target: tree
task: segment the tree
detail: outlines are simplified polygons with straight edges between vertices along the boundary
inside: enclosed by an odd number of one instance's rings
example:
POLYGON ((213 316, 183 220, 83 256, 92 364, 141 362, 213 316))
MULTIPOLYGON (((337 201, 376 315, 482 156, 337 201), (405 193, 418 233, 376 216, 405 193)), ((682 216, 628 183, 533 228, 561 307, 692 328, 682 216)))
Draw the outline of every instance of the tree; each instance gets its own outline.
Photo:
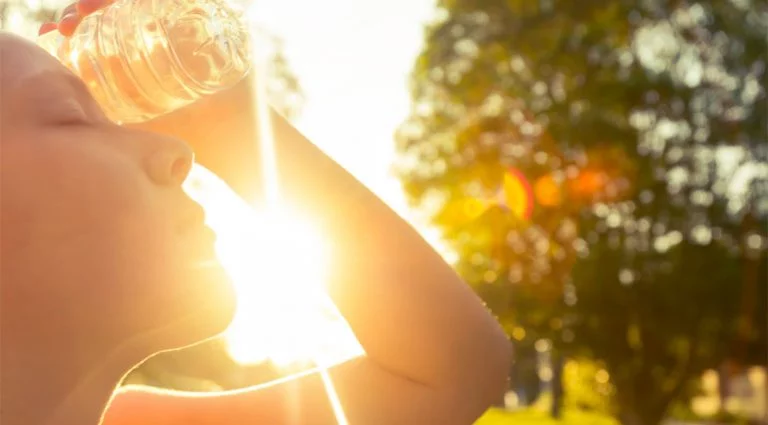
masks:
MULTIPOLYGON (((199 345, 178 351, 163 353, 152 358, 134 370, 126 379, 126 383, 142 384, 180 390, 197 391, 206 391, 238 388, 270 381, 280 377, 284 372, 269 364, 244 366, 235 363, 228 355, 224 339, 215 339, 199 345)), ((297 119, 303 104, 303 97, 298 79, 292 72, 284 52, 281 39, 274 35, 259 30, 264 38, 272 43, 270 68, 271 72, 266 88, 270 103, 288 119, 297 119)), ((44 3, 39 7, 31 7, 30 2, 18 0, 0 0, 0 29, 9 29, 19 31, 25 36, 31 36, 40 23, 54 21, 60 8, 69 4, 71 0, 51 0, 44 3)))
POLYGON ((0 3, 0 29, 13 30, 26 29, 37 24, 45 22, 53 21, 57 14, 57 10, 49 7, 29 7, 29 3, 19 0, 5 0, 0 3), (14 28, 17 26, 22 28, 14 28))
POLYGON ((695 2, 666 0, 440 0, 438 19, 426 29, 426 45, 417 60, 412 75, 413 112, 398 132, 399 174, 413 204, 433 210, 433 218, 461 257, 457 268, 517 338, 530 343, 539 338, 552 338, 556 350, 574 356, 587 356, 605 365, 616 390, 614 397, 623 424, 654 425, 663 418, 671 402, 687 398, 692 378, 728 359, 765 364, 768 201, 768 114, 767 99, 768 4, 763 0, 718 0, 695 2), (530 182, 536 206, 530 217, 516 214, 510 200, 499 197, 512 168, 530 182))

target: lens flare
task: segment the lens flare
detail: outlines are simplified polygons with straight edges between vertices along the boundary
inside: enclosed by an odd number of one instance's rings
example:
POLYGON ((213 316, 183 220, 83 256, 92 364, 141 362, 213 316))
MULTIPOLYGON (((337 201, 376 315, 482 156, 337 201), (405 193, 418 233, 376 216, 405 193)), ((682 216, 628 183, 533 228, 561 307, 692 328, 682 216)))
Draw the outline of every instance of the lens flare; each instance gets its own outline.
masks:
POLYGON ((254 209, 239 197, 217 176, 196 164, 185 184, 186 191, 206 209, 207 224, 217 232, 216 250, 221 262, 231 277, 237 294, 238 306, 235 317, 226 334, 230 355, 237 361, 244 364, 254 364, 269 361, 279 366, 288 366, 306 364, 327 367, 364 354, 354 335, 326 293, 327 269, 331 252, 326 241, 308 218, 298 214, 283 204, 273 204, 267 209, 260 211, 254 209))
MULTIPOLYGON (((256 211, 234 193, 226 184, 204 168, 196 165, 185 185, 186 191, 206 209, 208 225, 217 232, 217 254, 233 280, 238 298, 237 313, 226 335, 231 357, 241 363, 248 364, 269 361, 279 366, 302 364, 314 365, 321 377, 338 424, 349 424, 328 370, 331 366, 364 354, 363 349, 325 291, 328 259, 332 253, 326 241, 309 219, 282 202, 280 196, 270 108, 267 102, 264 78, 255 78, 253 98, 259 131, 259 145, 266 202, 263 210, 256 211)), ((254 27, 252 41, 254 66, 253 71, 259 75, 269 75, 268 46, 258 37, 259 31, 254 27)))

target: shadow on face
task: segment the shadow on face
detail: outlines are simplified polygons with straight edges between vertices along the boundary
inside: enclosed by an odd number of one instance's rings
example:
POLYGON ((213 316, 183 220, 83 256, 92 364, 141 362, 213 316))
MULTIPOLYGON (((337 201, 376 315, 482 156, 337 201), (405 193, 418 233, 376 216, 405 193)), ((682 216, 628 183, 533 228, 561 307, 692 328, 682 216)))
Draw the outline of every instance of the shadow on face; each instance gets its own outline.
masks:
POLYGON ((0 32, 0 193, 0 269, 2 285, 1 324, 4 338, 34 338, 43 342, 65 332, 70 343, 93 347, 96 340, 103 350, 138 346, 148 353, 191 344, 221 331, 231 319, 234 303, 232 287, 217 261, 201 208, 185 195, 180 187, 194 159, 187 145, 174 139, 123 128, 107 120, 82 83, 44 50, 14 35, 0 32))

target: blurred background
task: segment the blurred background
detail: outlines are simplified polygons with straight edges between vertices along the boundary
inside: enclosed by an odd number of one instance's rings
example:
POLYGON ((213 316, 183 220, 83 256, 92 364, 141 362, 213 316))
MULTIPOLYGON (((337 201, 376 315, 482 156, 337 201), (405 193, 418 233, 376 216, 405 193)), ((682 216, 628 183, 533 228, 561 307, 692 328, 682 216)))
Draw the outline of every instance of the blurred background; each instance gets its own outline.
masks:
MULTIPOLYGON (((550 424, 767 423, 768 167, 768 0, 326 0, 261 0, 248 8, 262 30, 270 34, 276 47, 269 87, 272 102, 317 144, 414 225, 474 289, 501 322, 515 346, 510 391, 478 424, 550 424)), ((223 339, 151 359, 129 376, 126 382, 197 391, 236 388, 265 382, 306 369, 310 364, 236 361, 223 339)), ((68 2, 57 0, 0 0, 0 27, 34 38, 40 22, 48 21, 68 2)))

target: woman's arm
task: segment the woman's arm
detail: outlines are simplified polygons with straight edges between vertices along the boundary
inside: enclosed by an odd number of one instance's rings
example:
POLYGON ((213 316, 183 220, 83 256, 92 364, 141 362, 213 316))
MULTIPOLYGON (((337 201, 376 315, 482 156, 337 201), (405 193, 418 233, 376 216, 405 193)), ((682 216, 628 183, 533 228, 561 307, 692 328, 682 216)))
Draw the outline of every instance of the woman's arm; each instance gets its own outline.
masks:
MULTIPOLYGON (((272 116, 282 195, 291 205, 310 215, 329 239, 332 254, 329 293, 367 352, 367 356, 333 368, 330 373, 351 424, 470 424, 505 391, 511 353, 507 337, 471 290, 409 225, 275 112, 272 116)), ((248 83, 243 84, 228 92, 143 127, 182 138, 193 144, 201 164, 217 173, 245 198, 257 199, 260 165, 248 83)), ((269 418, 268 423, 291 423, 291 415, 299 414, 306 424, 334 423, 318 375, 308 375, 280 384, 227 396, 195 398, 124 393, 115 400, 115 411, 132 396, 146 403, 166 403, 195 422, 184 423, 251 424, 255 418, 269 418)), ((344 114, 339 112, 339 125, 344 125, 344 114)), ((360 143, 366 143, 366 135, 360 135, 360 143)), ((107 425, 121 424, 117 419, 107 425)))
MULTIPOLYGON (((128 387, 120 390, 114 398, 103 421, 104 425, 301 425, 340 425, 345 423, 337 419, 320 375, 315 372, 263 386, 225 393, 196 394, 158 390, 145 387, 128 387)), ((359 358, 331 368, 330 372, 348 424, 380 425, 471 424, 487 406, 472 395, 472 391, 467 390, 468 397, 458 394, 448 400, 420 390, 409 384, 403 386, 389 377, 381 379, 380 372, 371 370, 371 360, 359 358)))

